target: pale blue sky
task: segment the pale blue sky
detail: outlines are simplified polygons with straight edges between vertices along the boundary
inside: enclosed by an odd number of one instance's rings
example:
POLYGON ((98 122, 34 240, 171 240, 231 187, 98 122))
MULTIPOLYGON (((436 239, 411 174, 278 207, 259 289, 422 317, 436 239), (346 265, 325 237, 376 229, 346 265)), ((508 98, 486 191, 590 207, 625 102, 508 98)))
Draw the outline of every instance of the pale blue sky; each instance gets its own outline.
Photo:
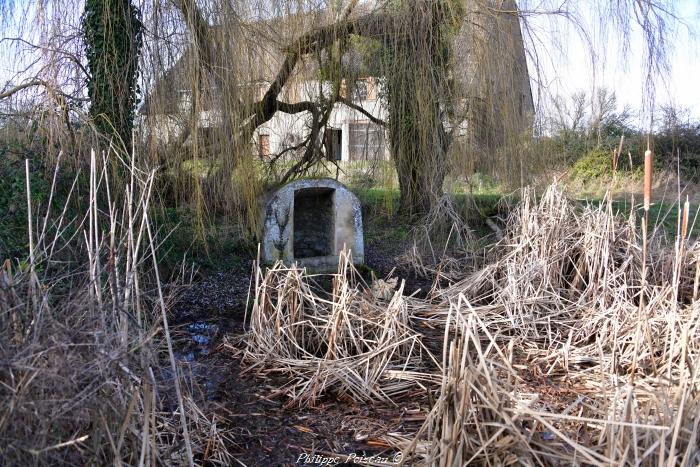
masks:
MULTIPOLYGON (((627 54, 621 51, 620 33, 615 31, 602 31, 585 8, 587 0, 572 3, 584 6, 580 11, 598 55, 594 61, 584 43, 571 25, 557 29, 551 24, 552 18, 536 17, 528 19, 547 45, 557 42, 559 47, 546 47, 547 51, 539 50, 545 57, 543 71, 550 93, 567 96, 579 91, 591 92, 596 88, 605 87, 614 91, 621 105, 626 104, 637 110, 641 109, 644 98, 649 93, 644 83, 648 68, 644 62, 644 42, 640 27, 635 23, 631 22, 630 45, 627 54)), ((655 106, 670 104, 689 108, 695 118, 700 118, 700 42, 694 34, 700 33, 700 0, 680 0, 672 2, 676 14, 684 25, 678 24, 674 28, 668 60, 670 65, 669 74, 655 77, 655 106)), ((564 21, 556 20, 557 25, 564 25, 564 21)))

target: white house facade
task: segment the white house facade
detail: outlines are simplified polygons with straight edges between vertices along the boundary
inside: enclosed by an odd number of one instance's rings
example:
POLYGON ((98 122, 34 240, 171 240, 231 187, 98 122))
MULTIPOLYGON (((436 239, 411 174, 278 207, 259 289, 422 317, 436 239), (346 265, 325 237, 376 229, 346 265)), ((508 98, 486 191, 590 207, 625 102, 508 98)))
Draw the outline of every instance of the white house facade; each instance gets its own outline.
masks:
MULTIPOLYGON (((187 46, 180 57, 154 85, 139 112, 143 138, 156 142, 207 145, 207 141, 229 138, 214 131, 222 126, 222 95, 216 88, 226 82, 238 87, 225 95, 242 112, 233 111, 231 118, 246 118, 242 114, 252 115, 285 64, 284 47, 301 34, 321 24, 332 24, 332 14, 294 15, 273 21, 259 21, 242 28, 212 27, 212 33, 218 36, 221 47, 235 59, 218 65, 228 80, 214 80, 209 72, 203 73, 196 47, 187 46), (192 87, 198 87, 197 114, 192 113, 192 87)), ((518 17, 509 13, 518 11, 514 0, 498 0, 505 9, 501 15, 482 15, 479 8, 466 14, 470 19, 455 37, 453 77, 460 101, 453 103, 452 121, 443 124, 455 136, 464 137, 480 151, 491 153, 494 148, 506 146, 505 135, 518 135, 531 129, 534 107, 522 35, 518 17)), ((279 111, 254 131, 251 143, 253 154, 263 160, 298 159, 308 143, 320 145, 326 158, 337 161, 385 160, 389 158, 389 141, 384 124, 389 117, 380 70, 363 66, 363 56, 348 52, 346 76, 358 76, 340 84, 340 102, 335 103, 317 141, 309 142, 313 118, 309 112, 290 114, 279 111)), ((314 57, 302 58, 285 81, 277 100, 290 104, 310 102, 317 106, 330 99, 334 92, 332 83, 320 79, 324 74, 314 57)), ((238 120, 234 125, 246 124, 238 120)))
MULTIPOLYGON (((338 161, 385 160, 389 158, 386 130, 379 122, 387 120, 386 102, 381 98, 381 82, 375 78, 365 78, 355 81, 348 92, 344 82, 341 88, 341 95, 355 106, 362 108, 366 114, 339 102, 334 104, 321 141, 327 159, 338 161)), ((252 143, 254 154, 264 160, 279 159, 292 159, 305 150, 303 144, 311 133, 312 115, 308 112, 290 114, 278 111, 270 119, 255 130, 252 143)), ((175 112, 151 114, 148 122, 143 121, 142 135, 155 138, 162 142, 172 142, 179 138, 190 123, 191 98, 189 89, 177 92, 178 105, 175 112)), ((284 101, 291 103, 306 101, 318 102, 321 94, 328 96, 333 92, 331 83, 314 80, 290 82, 284 88, 284 101)), ((198 131, 213 129, 221 124, 221 110, 216 108, 200 109, 196 118, 198 131)), ((262 82, 251 86, 258 89, 260 99, 270 83, 262 82)))
MULTIPOLYGON (((384 160, 389 158, 386 130, 383 126, 373 121, 365 114, 342 103, 334 103, 323 137, 323 146, 328 159, 338 161, 384 160)), ((303 148, 295 149, 311 134, 311 113, 293 114, 278 112, 270 120, 256 129, 254 139, 256 152, 261 158, 286 157, 285 152, 303 151, 303 148)), ((354 105, 361 107, 376 120, 386 121, 387 111, 384 100, 380 98, 381 84, 374 77, 357 81, 348 97, 354 105)), ((293 101, 317 101, 321 89, 327 95, 332 92, 330 84, 317 81, 305 81, 297 84, 293 101)))

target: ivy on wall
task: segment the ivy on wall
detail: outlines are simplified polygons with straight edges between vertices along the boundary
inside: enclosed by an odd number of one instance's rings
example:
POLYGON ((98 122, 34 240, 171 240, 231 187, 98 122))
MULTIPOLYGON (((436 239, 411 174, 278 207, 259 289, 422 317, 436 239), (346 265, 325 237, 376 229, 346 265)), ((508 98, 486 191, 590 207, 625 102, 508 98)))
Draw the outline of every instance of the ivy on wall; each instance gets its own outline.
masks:
POLYGON ((82 24, 86 53, 90 75, 87 82, 90 101, 90 114, 97 129, 104 135, 113 139, 116 145, 129 152, 131 148, 131 138, 139 90, 137 82, 139 53, 142 45, 142 26, 140 10, 132 4, 130 0, 86 0, 82 20, 82 24))

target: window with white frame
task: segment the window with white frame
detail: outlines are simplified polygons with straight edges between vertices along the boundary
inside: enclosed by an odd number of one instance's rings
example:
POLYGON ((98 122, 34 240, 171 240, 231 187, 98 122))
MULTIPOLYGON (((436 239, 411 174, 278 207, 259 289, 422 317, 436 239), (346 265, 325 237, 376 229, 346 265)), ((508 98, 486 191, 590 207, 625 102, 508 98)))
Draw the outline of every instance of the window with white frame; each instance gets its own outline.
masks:
POLYGON ((384 130, 381 126, 367 122, 354 122, 349 125, 349 160, 353 161, 358 160, 368 160, 383 159, 384 153, 384 130))
POLYGON ((353 95, 353 99, 355 102, 364 101, 374 101, 378 99, 377 79, 370 77, 368 78, 363 78, 356 81, 354 85, 353 95))

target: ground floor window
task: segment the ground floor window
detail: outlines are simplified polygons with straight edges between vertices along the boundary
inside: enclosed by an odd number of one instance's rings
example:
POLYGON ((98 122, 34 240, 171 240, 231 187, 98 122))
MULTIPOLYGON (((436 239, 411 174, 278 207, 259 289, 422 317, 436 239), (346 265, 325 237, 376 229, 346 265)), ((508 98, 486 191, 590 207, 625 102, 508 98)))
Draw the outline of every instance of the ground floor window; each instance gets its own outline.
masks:
POLYGON ((265 158, 270 156, 270 139, 269 135, 265 134, 260 134, 258 138, 258 152, 260 157, 265 158))
POLYGON ((328 160, 337 161, 342 160, 342 131, 339 129, 327 128, 324 133, 324 144, 326 156, 328 160))
POLYGON ((384 130, 381 126, 367 122, 357 122, 349 124, 349 160, 372 160, 384 158, 384 130))

